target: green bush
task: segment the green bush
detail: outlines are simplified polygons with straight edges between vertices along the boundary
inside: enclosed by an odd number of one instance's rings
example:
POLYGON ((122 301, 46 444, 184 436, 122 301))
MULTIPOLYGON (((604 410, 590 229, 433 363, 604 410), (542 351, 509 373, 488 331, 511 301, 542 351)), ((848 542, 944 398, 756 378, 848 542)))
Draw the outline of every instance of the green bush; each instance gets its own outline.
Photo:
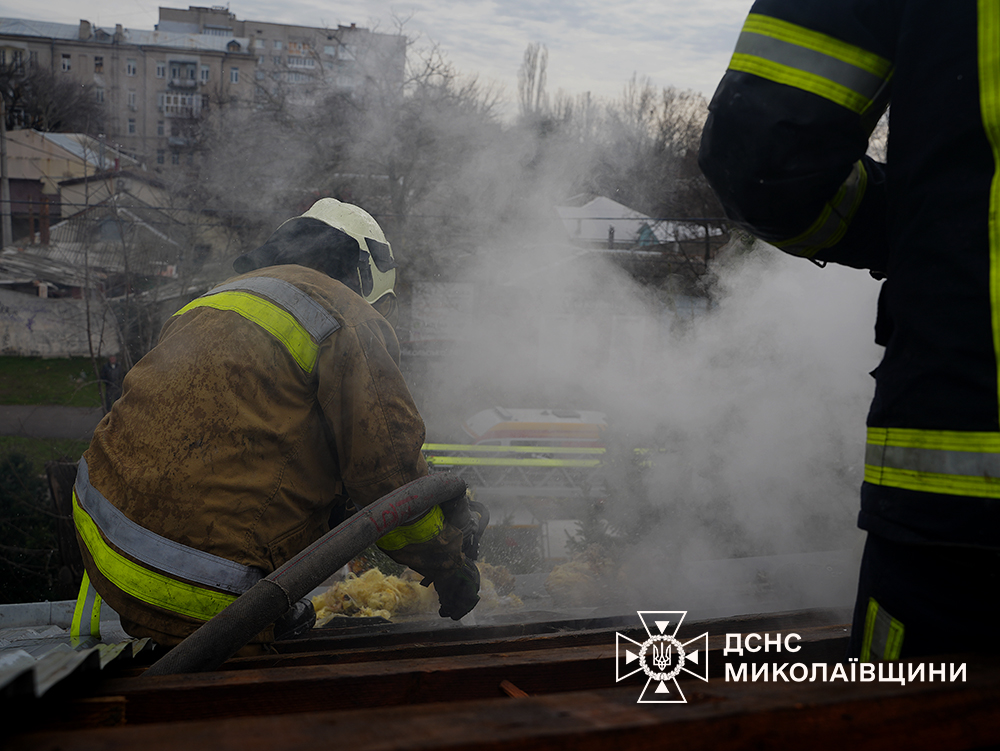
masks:
POLYGON ((7 603, 44 601, 52 598, 60 564, 55 533, 55 515, 49 508, 47 488, 44 480, 36 473, 33 465, 23 453, 12 452, 0 457, 0 602, 7 603))

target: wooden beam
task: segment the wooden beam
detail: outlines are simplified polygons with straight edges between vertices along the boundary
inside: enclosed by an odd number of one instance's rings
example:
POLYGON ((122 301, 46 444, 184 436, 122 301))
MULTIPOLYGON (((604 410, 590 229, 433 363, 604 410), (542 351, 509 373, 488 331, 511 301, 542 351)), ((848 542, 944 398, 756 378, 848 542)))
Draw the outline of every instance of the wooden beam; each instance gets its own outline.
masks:
MULTIPOLYGON (((532 695, 605 688, 614 684, 616 647, 613 635, 600 645, 504 652, 500 643, 492 651, 470 654, 422 656, 405 659, 378 659, 386 654, 378 649, 365 653, 365 661, 337 662, 338 654, 322 655, 323 662, 258 670, 224 671, 173 676, 107 679, 91 687, 89 697, 123 697, 125 704, 125 723, 166 723, 185 720, 391 706, 490 698, 502 695, 500 683, 506 680, 532 695)), ((846 636, 843 626, 796 630, 802 637, 795 661, 820 662, 839 659, 845 654, 846 636)), ((72 726, 94 724, 86 716, 88 706, 72 698, 54 699, 29 703, 19 715, 25 723, 59 722, 61 718, 72 718, 72 726)), ((709 637, 709 675, 723 675, 725 635, 709 637)), ((761 652, 756 655, 769 661, 775 656, 761 652)))
MULTIPOLYGON (((915 683, 902 686, 886 683, 727 683, 718 678, 689 691, 687 704, 638 704, 639 687, 560 693, 556 695, 426 704, 418 706, 329 711, 279 716, 257 716, 66 732, 36 732, 8 739, 8 751, 134 751, 173 751, 178 748, 220 751, 293 751, 336 746, 354 751, 465 750, 472 751, 528 751, 572 748, 576 751, 612 751, 674 747, 692 751, 725 751, 748 748, 828 750, 832 751, 901 748, 968 749, 1000 743, 1000 661, 970 662, 965 683, 915 683)), ((962 662, 961 657, 941 661, 962 662)))

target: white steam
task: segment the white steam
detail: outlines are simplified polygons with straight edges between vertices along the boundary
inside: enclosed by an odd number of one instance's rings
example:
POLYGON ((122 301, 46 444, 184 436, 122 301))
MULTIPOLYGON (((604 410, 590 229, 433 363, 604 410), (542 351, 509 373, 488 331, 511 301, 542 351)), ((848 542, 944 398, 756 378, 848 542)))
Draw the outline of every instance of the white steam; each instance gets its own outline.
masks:
POLYGON ((655 446, 652 467, 625 469, 606 505, 608 520, 646 530, 623 567, 623 586, 639 609, 674 605, 679 597, 729 598, 716 609, 739 611, 732 593, 769 596, 771 609, 822 602, 824 586, 839 606, 853 589, 859 533, 855 526, 862 473, 866 413, 873 389, 872 371, 881 356, 871 336, 879 284, 863 272, 831 266, 823 269, 762 246, 719 263, 712 308, 692 316, 682 295, 651 294, 610 263, 569 251, 495 250, 488 265, 470 271, 453 310, 461 344, 430 375, 429 387, 420 390, 430 435, 454 434, 461 419, 490 406, 595 409, 608 413, 614 441, 623 446, 655 446))

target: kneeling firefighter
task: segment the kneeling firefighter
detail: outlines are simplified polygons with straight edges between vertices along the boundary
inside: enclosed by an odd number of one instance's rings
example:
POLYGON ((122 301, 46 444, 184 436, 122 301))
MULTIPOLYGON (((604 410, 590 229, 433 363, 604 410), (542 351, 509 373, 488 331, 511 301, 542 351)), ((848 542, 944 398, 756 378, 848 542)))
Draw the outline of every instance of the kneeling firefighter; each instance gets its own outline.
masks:
MULTIPOLYGON (((180 309, 163 327, 158 344, 127 374, 121 397, 98 427, 79 465, 74 495, 74 517, 87 572, 73 628, 93 617, 94 590, 118 612, 127 633, 174 646, 247 590, 341 521, 348 501, 361 508, 429 471, 421 452, 425 427, 399 370, 399 346, 391 323, 396 313, 394 257, 379 225, 361 208, 326 198, 280 226, 262 246, 235 259, 236 276, 180 309)), ((435 583, 442 617, 461 618, 478 603, 479 574, 472 560, 488 515, 463 495, 390 532, 377 543, 393 558, 435 583)), ((256 644, 301 633, 315 622, 311 603, 305 600, 254 639, 256 644)))

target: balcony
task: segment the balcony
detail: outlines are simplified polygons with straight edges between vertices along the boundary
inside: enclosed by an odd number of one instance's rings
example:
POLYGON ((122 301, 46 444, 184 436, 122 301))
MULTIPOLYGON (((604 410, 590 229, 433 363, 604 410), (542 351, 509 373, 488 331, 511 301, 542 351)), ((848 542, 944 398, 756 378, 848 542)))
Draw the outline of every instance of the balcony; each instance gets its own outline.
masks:
POLYGON ((188 90, 197 88, 198 84, 197 80, 184 78, 171 78, 169 82, 169 87, 175 89, 183 89, 188 90))

